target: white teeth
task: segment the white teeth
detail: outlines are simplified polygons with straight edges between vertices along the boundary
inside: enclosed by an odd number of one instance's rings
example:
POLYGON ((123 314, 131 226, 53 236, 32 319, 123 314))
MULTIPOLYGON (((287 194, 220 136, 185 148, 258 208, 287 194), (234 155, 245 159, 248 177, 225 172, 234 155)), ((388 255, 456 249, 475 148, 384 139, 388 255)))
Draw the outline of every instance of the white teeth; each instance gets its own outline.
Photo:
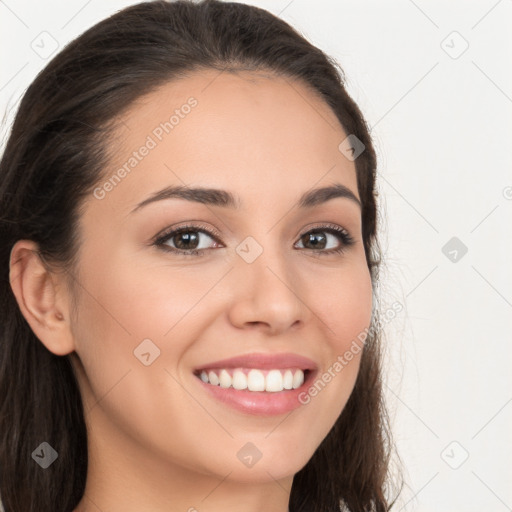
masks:
POLYGON ((283 380, 283 388, 288 390, 292 389, 293 385, 293 374, 291 370, 287 370, 284 375, 283 380))
POLYGON ((240 369, 235 369, 232 376, 225 368, 220 370, 201 371, 200 376, 201 380, 206 383, 224 388, 232 388, 239 390, 277 392, 299 388, 304 383, 304 371, 300 369, 293 371, 289 369, 284 370, 274 369, 267 372, 265 376, 262 370, 252 369, 246 374, 240 369))
POLYGON ((216 373, 212 371, 211 370, 208 374, 208 377, 210 384, 215 385, 219 385, 219 379, 216 373))
POLYGON ((302 385, 304 381, 304 375, 302 371, 301 370, 297 370, 294 375, 293 378, 293 384, 292 382, 293 389, 296 389, 302 385))
POLYGON ((279 370, 271 370, 267 375, 265 381, 265 391, 272 392, 277 392, 283 390, 283 376, 279 370))
POLYGON ((246 375, 240 370, 235 370, 233 375, 232 384, 233 388, 238 390, 242 390, 247 388, 248 386, 248 381, 246 375))
POLYGON ((220 371, 219 379, 220 387, 226 388, 231 387, 232 381, 232 379, 228 372, 224 369, 220 371))
POLYGON ((258 370, 253 369, 249 371, 247 379, 249 391, 265 391, 265 377, 262 372, 258 370))

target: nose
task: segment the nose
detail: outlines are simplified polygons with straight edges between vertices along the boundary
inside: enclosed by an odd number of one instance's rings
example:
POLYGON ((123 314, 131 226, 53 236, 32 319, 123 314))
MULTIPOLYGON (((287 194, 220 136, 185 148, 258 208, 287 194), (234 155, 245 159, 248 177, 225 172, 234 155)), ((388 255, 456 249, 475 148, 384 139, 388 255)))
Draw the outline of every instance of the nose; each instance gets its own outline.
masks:
POLYGON ((293 267, 283 254, 265 249, 255 260, 250 263, 242 257, 236 260, 235 268, 230 274, 230 287, 233 291, 231 306, 228 312, 229 319, 233 325, 239 328, 257 328, 271 335, 282 333, 291 328, 298 328, 307 321, 307 316, 311 314, 307 304, 306 290, 293 267))

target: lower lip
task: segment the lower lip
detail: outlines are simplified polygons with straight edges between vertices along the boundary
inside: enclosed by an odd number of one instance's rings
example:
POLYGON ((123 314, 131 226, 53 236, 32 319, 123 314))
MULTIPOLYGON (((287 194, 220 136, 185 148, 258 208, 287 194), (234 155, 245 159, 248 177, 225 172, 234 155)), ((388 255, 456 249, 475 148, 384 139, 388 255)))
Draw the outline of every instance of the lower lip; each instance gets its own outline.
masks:
POLYGON ((217 384, 216 386, 203 382, 198 376, 194 376, 198 382, 212 397, 229 406, 244 413, 262 416, 272 416, 287 413, 303 405, 299 400, 299 395, 307 389, 314 378, 316 371, 310 369, 305 377, 304 383, 298 389, 285 390, 278 392, 256 392, 245 390, 237 390, 233 388, 223 388, 217 384))

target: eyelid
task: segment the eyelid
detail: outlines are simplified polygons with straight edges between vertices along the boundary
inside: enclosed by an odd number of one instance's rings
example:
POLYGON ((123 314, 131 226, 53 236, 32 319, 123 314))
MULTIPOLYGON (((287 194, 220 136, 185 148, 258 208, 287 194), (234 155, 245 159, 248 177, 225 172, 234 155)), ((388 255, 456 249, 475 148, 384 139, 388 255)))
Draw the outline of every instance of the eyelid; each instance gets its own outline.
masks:
POLYGON ((211 237, 216 239, 216 242, 220 243, 221 234, 216 230, 199 222, 195 224, 195 221, 190 221, 180 225, 174 225, 166 228, 160 232, 151 239, 151 244, 158 244, 163 241, 169 238, 169 235, 174 233, 175 231, 186 230, 191 230, 204 231, 211 237))
POLYGON ((337 235, 342 238, 342 245, 340 249, 333 249, 326 251, 311 251, 321 254, 329 254, 335 252, 343 252, 351 246, 357 243, 357 239, 353 236, 349 230, 340 225, 328 222, 320 222, 309 226, 298 235, 300 240, 301 237, 311 232, 316 232, 314 231, 322 232, 322 231, 337 235))
MULTIPOLYGON (((193 223, 196 221, 190 221, 182 225, 172 226, 168 227, 161 231, 151 239, 151 243, 157 243, 168 238, 170 234, 173 234, 177 231, 189 229, 190 230, 195 230, 199 231, 203 230, 210 236, 220 243, 221 234, 215 229, 200 223, 193 223)), ((296 237, 301 237, 313 230, 331 228, 338 232, 343 233, 348 237, 353 240, 353 238, 348 230, 341 226, 327 222, 320 222, 309 225, 302 229, 297 233, 296 237)))
POLYGON ((351 237, 349 230, 340 225, 328 222, 318 222, 306 226, 305 228, 301 229, 297 236, 299 237, 312 231, 330 228, 338 232, 341 232, 351 237))
MULTIPOLYGON (((151 245, 157 246, 168 252, 186 256, 202 255, 215 248, 191 249, 181 249, 170 247, 166 248, 166 241, 183 232, 193 231, 202 232, 207 235, 223 247, 225 247, 221 240, 221 236, 216 229, 207 226, 199 221, 189 221, 181 225, 174 225, 167 228, 157 234, 152 240, 151 245)), ((316 256, 326 256, 338 253, 342 255, 350 246, 354 245, 357 241, 345 227, 332 223, 324 221, 311 224, 302 229, 296 237, 298 237, 298 241, 302 243, 301 238, 309 233, 317 231, 319 232, 323 231, 337 237, 340 243, 340 247, 336 249, 322 250, 317 250, 304 248, 304 250, 309 251, 316 256)))

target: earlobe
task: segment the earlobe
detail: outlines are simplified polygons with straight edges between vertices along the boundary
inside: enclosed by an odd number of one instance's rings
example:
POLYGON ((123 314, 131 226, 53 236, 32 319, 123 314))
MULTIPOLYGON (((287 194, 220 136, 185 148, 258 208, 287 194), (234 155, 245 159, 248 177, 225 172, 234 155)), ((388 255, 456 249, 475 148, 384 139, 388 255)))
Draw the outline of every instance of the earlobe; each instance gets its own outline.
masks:
POLYGON ((43 262, 39 254, 37 244, 29 240, 19 240, 13 246, 10 257, 10 284, 21 312, 36 336, 46 347, 50 351, 57 355, 67 355, 75 349, 69 322, 69 316, 67 308, 68 300, 66 289, 62 282, 62 276, 52 273, 43 262))

